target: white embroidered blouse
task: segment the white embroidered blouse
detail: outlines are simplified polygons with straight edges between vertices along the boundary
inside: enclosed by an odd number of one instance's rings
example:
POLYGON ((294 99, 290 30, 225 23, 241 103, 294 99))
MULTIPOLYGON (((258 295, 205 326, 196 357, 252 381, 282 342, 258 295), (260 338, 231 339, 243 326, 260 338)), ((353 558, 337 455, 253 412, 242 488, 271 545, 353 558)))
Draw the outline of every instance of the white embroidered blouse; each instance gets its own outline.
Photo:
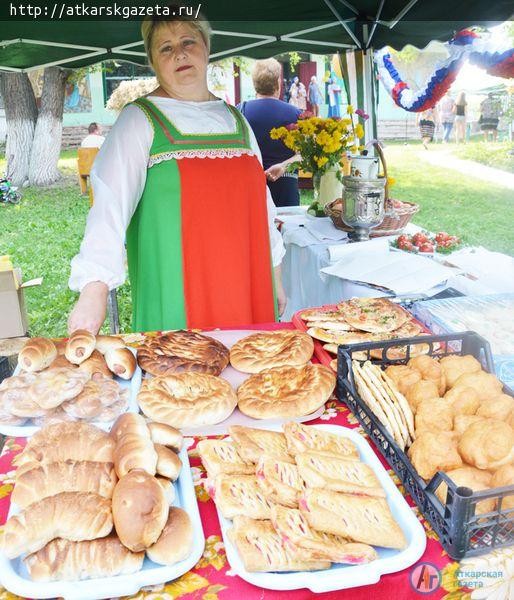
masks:
MULTIPOLYGON (((131 104, 123 109, 98 153, 91 174, 91 183, 94 195, 94 204, 89 213, 84 236, 79 253, 72 259, 69 285, 72 290, 81 291, 86 284, 95 281, 103 281, 111 289, 120 286, 126 279, 125 233, 144 189, 153 135, 152 127, 140 108, 131 104)), ((148 97, 179 130, 187 134, 204 133, 233 133, 236 129, 235 120, 223 101, 191 102, 156 96, 148 97)), ((285 253, 282 237, 274 224, 276 210, 268 188, 266 188, 271 249, 273 266, 279 265, 285 253)), ((262 163, 259 147, 249 124, 252 151, 262 163)), ((219 150, 216 156, 223 156, 223 150, 219 150)))

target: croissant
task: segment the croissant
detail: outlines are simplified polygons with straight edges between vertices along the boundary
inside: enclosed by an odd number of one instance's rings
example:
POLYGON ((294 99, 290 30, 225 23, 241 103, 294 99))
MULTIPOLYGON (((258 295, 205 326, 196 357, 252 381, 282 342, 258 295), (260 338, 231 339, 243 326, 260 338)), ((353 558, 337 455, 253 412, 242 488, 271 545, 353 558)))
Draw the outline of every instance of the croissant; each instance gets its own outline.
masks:
POLYGON ((137 469, 142 469, 151 475, 155 475, 156 471, 158 457, 151 438, 132 433, 126 433, 116 442, 116 446, 114 452, 114 463, 117 475, 121 478, 132 470, 137 469))
POLYGON ((135 355, 127 348, 118 348, 105 351, 105 360, 109 369, 120 378, 128 380, 133 376, 137 365, 135 355))
POLYGON ((78 329, 72 333, 67 343, 65 353, 66 358, 71 362, 75 364, 80 364, 86 360, 92 353, 95 348, 96 342, 96 337, 87 330, 78 329))
POLYGON ((112 463, 107 463, 88 461, 68 461, 42 464, 33 469, 23 472, 16 480, 16 484, 11 497, 11 501, 20 507, 24 508, 40 499, 63 492, 90 492, 98 494, 105 498, 111 498, 117 479, 112 463))
POLYGON ((4 552, 7 557, 12 559, 24 553, 36 552, 52 540, 59 537, 73 541, 78 541, 105 537, 111 532, 113 525, 110 500, 93 493, 79 492, 62 492, 57 495, 45 498, 31 505, 19 514, 9 518, 4 527, 4 552))
POLYGON ((49 463, 70 460, 82 461, 113 462, 113 456, 115 443, 106 433, 90 424, 70 422, 51 425, 34 435, 27 445, 24 451, 13 461, 19 468, 29 463, 49 463), (45 437, 43 433, 51 430, 45 437), (58 432, 62 434, 55 437, 58 432))
POLYGON ((144 558, 144 552, 133 553, 124 546, 114 534, 110 536, 94 540, 74 542, 62 539, 55 539, 37 552, 30 555, 23 559, 32 581, 76 581, 88 578, 110 577, 135 573, 141 569, 144 558))
POLYGON ((57 357, 57 348, 52 340, 41 337, 37 337, 28 340, 23 347, 19 354, 18 359, 21 368, 26 371, 31 372, 41 371, 49 366, 57 357))

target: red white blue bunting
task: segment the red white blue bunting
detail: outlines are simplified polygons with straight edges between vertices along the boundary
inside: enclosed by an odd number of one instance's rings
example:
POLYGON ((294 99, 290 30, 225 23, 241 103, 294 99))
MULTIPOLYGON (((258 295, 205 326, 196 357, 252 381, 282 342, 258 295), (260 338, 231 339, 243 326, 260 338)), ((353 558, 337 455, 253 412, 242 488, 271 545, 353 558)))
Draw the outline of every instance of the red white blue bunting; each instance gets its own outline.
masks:
POLYGON ((480 32, 472 28, 459 31, 446 45, 449 53, 448 58, 436 64, 433 74, 425 86, 418 91, 413 91, 401 77, 394 65, 392 55, 387 47, 375 53, 375 61, 378 67, 379 77, 396 104, 407 111, 421 112, 431 108, 437 103, 448 90, 456 78, 465 61, 482 68, 491 75, 506 78, 514 78, 514 49, 508 45, 495 43, 488 32, 480 32))

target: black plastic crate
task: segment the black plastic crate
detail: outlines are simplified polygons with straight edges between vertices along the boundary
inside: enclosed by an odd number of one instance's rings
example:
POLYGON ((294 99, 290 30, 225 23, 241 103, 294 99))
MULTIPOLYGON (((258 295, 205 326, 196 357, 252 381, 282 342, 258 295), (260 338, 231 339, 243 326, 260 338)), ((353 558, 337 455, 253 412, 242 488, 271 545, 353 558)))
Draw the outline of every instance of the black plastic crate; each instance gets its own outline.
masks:
MULTIPOLYGON (((388 358, 387 349, 409 345, 428 344, 430 348, 429 354, 440 358, 452 354, 464 355, 470 354, 481 361, 484 370, 494 373, 493 360, 488 341, 474 332, 459 333, 399 339, 387 341, 340 346, 338 352, 338 362, 337 393, 339 400, 346 403, 401 481, 437 534, 443 547, 453 559, 458 560, 487 553, 494 549, 514 545, 514 509, 503 509, 502 505, 504 497, 514 497, 514 486, 476 492, 464 487, 457 487, 443 472, 438 472, 428 484, 420 477, 404 451, 400 448, 374 414, 358 395, 353 377, 352 358, 357 352, 366 353, 368 359, 379 365, 406 364, 411 356, 409 347, 405 358, 388 358), (475 515, 475 509, 478 502, 492 498, 496 500, 496 509, 490 513, 475 515), (442 504, 435 492, 444 481, 448 487, 446 506, 442 504), (382 349, 382 357, 378 359, 370 358, 369 351, 382 349)), ((504 392, 514 397, 513 391, 504 385, 504 392)))

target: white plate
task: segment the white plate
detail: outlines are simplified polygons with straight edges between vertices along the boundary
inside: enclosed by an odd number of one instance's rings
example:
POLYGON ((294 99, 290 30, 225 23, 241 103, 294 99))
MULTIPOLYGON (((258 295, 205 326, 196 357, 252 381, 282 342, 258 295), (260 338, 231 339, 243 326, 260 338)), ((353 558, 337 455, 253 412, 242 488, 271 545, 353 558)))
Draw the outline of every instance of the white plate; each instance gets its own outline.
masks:
MULTIPOLYGON (((114 378, 123 389, 129 388, 129 403, 126 412, 131 412, 138 413, 139 409, 137 401, 137 396, 141 383, 142 373, 138 365, 131 380, 125 380, 118 377, 114 378)), ((28 420, 26 424, 19 426, 12 426, 0 423, 0 434, 13 437, 29 437, 35 434, 42 427, 32 424, 32 420, 28 420)), ((91 423, 105 431, 109 431, 113 425, 114 421, 98 423, 91 423)), ((18 375, 21 370, 19 364, 15 370, 13 375, 18 375)), ((129 349, 135 354, 135 350, 129 347, 129 349)))
MULTIPOLYGON (((91 600, 136 594, 143 586, 155 585, 174 580, 193 568, 203 554, 205 542, 186 446, 179 454, 183 464, 178 481, 174 484, 176 496, 173 505, 186 510, 192 522, 194 543, 192 551, 188 558, 172 566, 164 566, 156 564, 146 557, 144 561, 142 570, 134 574, 72 582, 35 582, 30 579, 21 558, 10 560, 0 553, 0 582, 10 592, 26 598, 50 598, 61 597, 67 600, 91 600)), ((15 506, 11 505, 9 515, 19 512, 15 506)))
POLYGON ((426 535, 421 524, 365 439, 354 430, 335 425, 315 425, 315 427, 334 434, 347 437, 355 443, 358 448, 361 460, 372 468, 386 493, 389 506, 394 517, 406 537, 408 545, 403 551, 376 547, 379 558, 371 563, 360 565, 333 564, 331 568, 323 571, 275 573, 251 573, 245 570, 243 563, 236 548, 231 542, 227 533, 232 524, 230 520, 225 519, 218 510, 218 514, 228 561, 234 572, 249 583, 262 588, 277 590, 289 590, 307 588, 316 593, 332 591, 377 583, 382 575, 402 570, 417 562, 424 552, 426 545, 426 535))
MULTIPOLYGON (((267 429, 275 427, 287 421, 307 422, 318 418, 324 411, 324 404, 316 412, 300 417, 281 419, 273 419, 261 420, 252 418, 243 414, 237 407, 231 415, 225 420, 218 424, 193 428, 181 428, 182 433, 187 436, 204 435, 219 435, 228 434, 228 428, 233 425, 239 425, 267 429)), ((255 330, 217 330, 201 332, 221 342, 229 349, 239 340, 256 333, 266 333, 265 331, 255 330)), ((221 377, 227 380, 235 390, 251 375, 238 371, 230 365, 221 372, 221 377)))

